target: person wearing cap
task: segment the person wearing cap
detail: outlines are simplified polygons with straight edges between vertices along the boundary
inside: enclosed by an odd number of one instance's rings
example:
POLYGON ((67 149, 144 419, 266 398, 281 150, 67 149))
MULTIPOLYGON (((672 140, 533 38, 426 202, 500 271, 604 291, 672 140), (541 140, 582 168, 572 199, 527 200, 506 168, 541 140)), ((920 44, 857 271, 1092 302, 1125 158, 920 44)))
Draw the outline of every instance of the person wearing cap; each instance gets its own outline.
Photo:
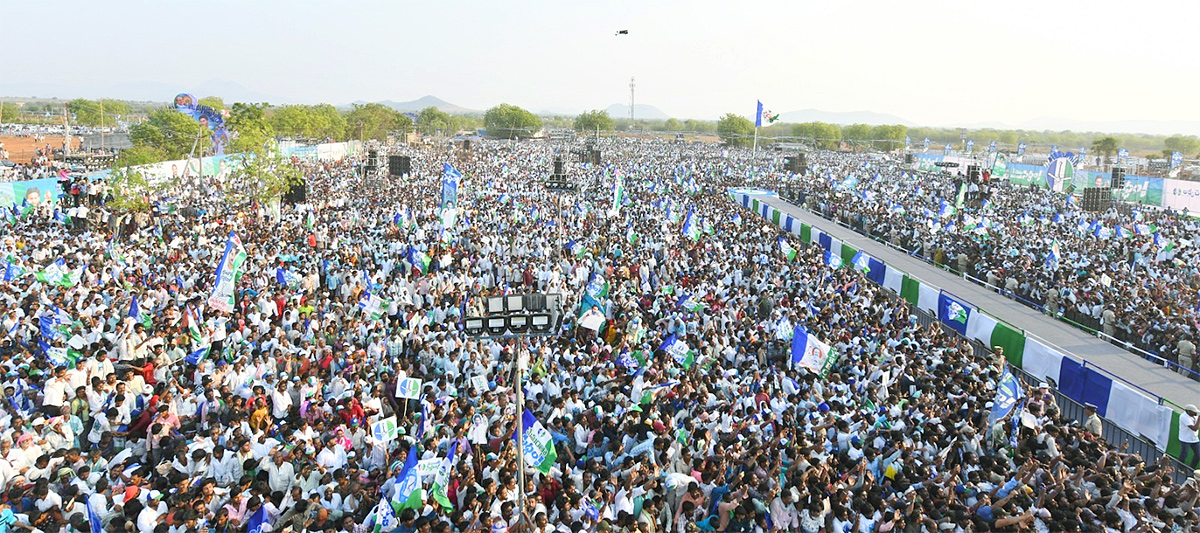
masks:
POLYGON ((1189 404, 1184 407, 1184 413, 1180 413, 1178 430, 1181 447, 1179 455, 1180 461, 1194 469, 1200 466, 1200 437, 1198 433, 1200 429, 1200 411, 1195 404, 1189 404))
POLYGON ((1102 430, 1103 428, 1101 419, 1097 414, 1097 407, 1093 404, 1089 403, 1085 403, 1084 407, 1085 415, 1083 426, 1083 430, 1098 438, 1102 436, 1102 430))

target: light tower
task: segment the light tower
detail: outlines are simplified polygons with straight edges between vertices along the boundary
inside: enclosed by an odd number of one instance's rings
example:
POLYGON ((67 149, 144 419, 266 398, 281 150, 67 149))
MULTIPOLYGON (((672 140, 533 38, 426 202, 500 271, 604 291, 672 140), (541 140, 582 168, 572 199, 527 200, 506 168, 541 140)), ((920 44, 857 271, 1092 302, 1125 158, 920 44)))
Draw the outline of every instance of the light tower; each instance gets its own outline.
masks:
POLYGON ((635 117, 634 109, 635 103, 635 78, 631 76, 631 80, 629 85, 630 91, 629 114, 630 126, 632 128, 635 117))

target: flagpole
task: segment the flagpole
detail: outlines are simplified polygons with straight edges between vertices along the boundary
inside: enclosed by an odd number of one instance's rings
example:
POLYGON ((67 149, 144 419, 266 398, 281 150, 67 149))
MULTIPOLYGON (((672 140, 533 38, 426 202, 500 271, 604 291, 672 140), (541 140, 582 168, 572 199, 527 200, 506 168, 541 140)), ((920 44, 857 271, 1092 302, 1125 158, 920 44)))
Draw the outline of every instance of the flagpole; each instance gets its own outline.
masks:
POLYGON ((518 342, 518 348, 514 350, 516 379, 514 384, 517 405, 516 410, 516 420, 518 448, 517 452, 518 460, 518 506, 517 531, 522 531, 525 517, 525 460, 523 451, 524 441, 523 422, 524 404, 521 363, 520 352, 524 347, 524 343, 518 342))
POLYGON ((756 152, 757 150, 758 132, 759 128, 757 125, 755 128, 753 147, 753 151, 756 152))

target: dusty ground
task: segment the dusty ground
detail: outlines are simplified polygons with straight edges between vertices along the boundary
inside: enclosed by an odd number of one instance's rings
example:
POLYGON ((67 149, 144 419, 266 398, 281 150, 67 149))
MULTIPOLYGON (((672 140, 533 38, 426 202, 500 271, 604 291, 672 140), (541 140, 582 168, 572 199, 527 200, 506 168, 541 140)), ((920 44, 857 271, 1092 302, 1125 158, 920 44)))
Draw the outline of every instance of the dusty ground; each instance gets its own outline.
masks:
MULTIPOLYGON (((9 154, 8 159, 21 164, 27 164, 35 156, 37 148, 44 148, 47 144, 53 149, 63 148, 63 136, 47 136, 44 141, 34 142, 33 137, 5 136, 0 136, 0 140, 9 154)), ((81 140, 73 135, 72 142, 74 149, 79 149, 81 145, 81 140)))

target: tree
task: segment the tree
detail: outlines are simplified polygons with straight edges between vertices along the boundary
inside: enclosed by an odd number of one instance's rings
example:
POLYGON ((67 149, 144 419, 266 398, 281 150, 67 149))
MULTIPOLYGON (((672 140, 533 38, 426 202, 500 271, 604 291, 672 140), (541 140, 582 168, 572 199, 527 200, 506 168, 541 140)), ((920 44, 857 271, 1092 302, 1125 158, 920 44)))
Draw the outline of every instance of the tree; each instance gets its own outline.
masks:
POLYGON ((113 170, 108 180, 112 193, 112 199, 104 204, 109 208, 119 213, 126 212, 144 212, 150 209, 149 197, 155 189, 148 181, 142 172, 135 170, 129 166, 121 166, 113 170))
POLYGON ((225 151, 235 153, 252 153, 262 149, 276 136, 274 130, 266 118, 266 111, 268 104, 257 104, 235 103, 230 111, 230 115, 226 121, 226 128, 230 133, 232 139, 225 151))
POLYGON ((0 123, 11 123, 20 122, 20 113, 21 111, 19 106, 10 102, 0 103, 0 123))
POLYGON ((101 116, 99 103, 95 101, 83 99, 76 99, 68 102, 67 107, 68 111, 75 116, 71 123, 85 126, 100 126, 101 116))
POLYGON ((688 119, 684 121, 684 129, 690 132, 703 133, 712 133, 716 131, 716 125, 711 122, 692 119, 688 119))
POLYGON ((130 139, 135 147, 152 149, 160 152, 163 160, 182 159, 190 154, 200 133, 201 127, 197 121, 171 107, 159 109, 151 113, 145 120, 130 127, 130 139))
POLYGON ((406 128, 412 125, 412 120, 392 108, 376 103, 355 104, 352 110, 345 117, 347 137, 385 141, 388 132, 406 128))
POLYGON ((734 146, 751 146, 753 143, 754 125, 749 119, 732 113, 727 113, 717 122, 716 129, 717 133, 724 142, 734 146))
POLYGON ((664 129, 667 131, 681 131, 683 128, 683 124, 678 120, 674 118, 668 118, 664 124, 664 129))
POLYGON ((99 102, 102 115, 102 126, 116 126, 119 117, 126 116, 130 113, 130 108, 129 104, 123 101, 111 99, 104 99, 99 102))
POLYGON ((209 107, 219 112, 220 111, 226 108, 222 98, 214 96, 209 96, 200 99, 197 103, 200 105, 209 107))
POLYGON ((612 131, 615 127, 615 122, 605 110, 591 110, 580 114, 574 120, 573 126, 576 131, 592 132, 597 130, 604 131, 612 131))
POLYGON ((235 165, 225 183, 225 194, 235 204, 253 201, 262 204, 280 197, 292 187, 304 183, 303 173, 291 160, 283 157, 277 150, 260 146, 256 149, 241 156, 239 163, 235 165))
POLYGON ((1117 152, 1118 148, 1118 140, 1111 136, 1108 136, 1093 140, 1092 144, 1092 151, 1103 154, 1106 161, 1110 158, 1112 154, 1117 152))
POLYGON ((277 134, 288 137, 312 139, 341 139, 345 135, 346 125, 346 119, 330 104, 320 104, 315 106, 299 105, 289 105, 271 109, 268 114, 268 120, 277 134))
POLYGON ((904 139, 907 133, 907 127, 902 125, 880 125, 872 128, 871 135, 875 148, 882 151, 889 151, 903 148, 904 139))
POLYGON ((872 130, 870 126, 863 124, 854 124, 842 128, 842 137, 857 147, 864 141, 870 140, 872 130))
POLYGON ((451 129, 452 123, 451 116, 435 107, 431 106, 421 110, 418 114, 417 124, 417 128, 422 134, 431 135, 440 131, 446 134, 451 129))
POLYGON ((1163 142, 1167 151, 1178 151, 1186 157, 1191 157, 1200 153, 1200 140, 1194 137, 1178 135, 1174 135, 1166 138, 1163 142))
POLYGON ((484 117, 484 125, 489 135, 498 138, 509 138, 523 136, 531 136, 541 129, 542 123, 541 119, 529 111, 517 106, 503 103, 487 110, 484 117))
POLYGON ((804 139, 812 139, 816 146, 823 149, 835 149, 839 147, 842 137, 842 129, 837 125, 820 122, 810 122, 795 125, 792 129, 792 135, 804 139))

